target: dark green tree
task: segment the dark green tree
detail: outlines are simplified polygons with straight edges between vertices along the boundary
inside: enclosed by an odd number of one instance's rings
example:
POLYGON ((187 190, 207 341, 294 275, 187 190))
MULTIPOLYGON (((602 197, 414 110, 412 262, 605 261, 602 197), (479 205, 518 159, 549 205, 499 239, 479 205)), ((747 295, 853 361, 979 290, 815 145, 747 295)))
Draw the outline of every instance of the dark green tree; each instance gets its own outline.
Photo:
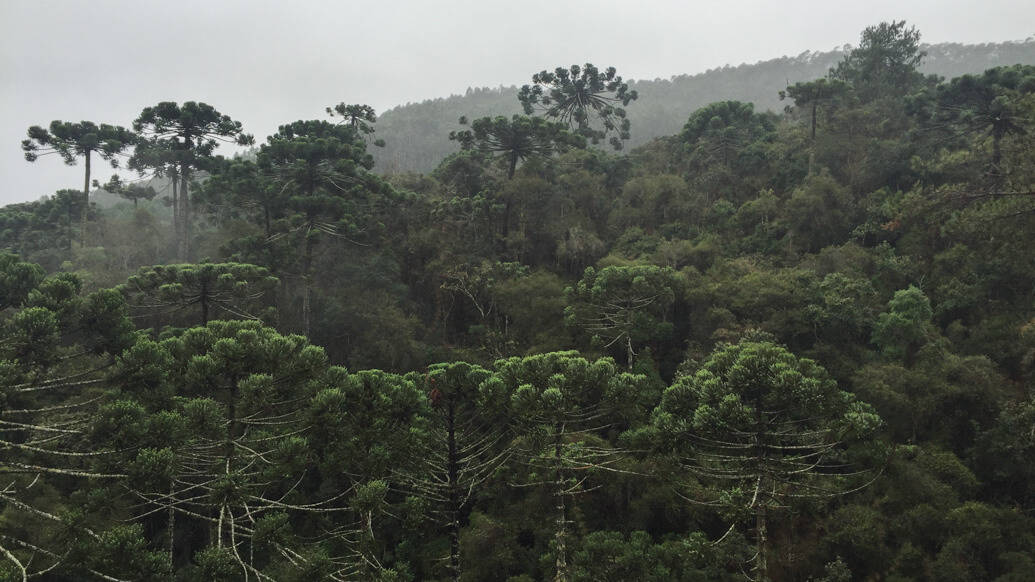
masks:
POLYGON ((929 95, 932 107, 920 110, 921 121, 928 129, 953 141, 964 139, 958 143, 960 148, 970 148, 972 143, 980 144, 983 139, 991 139, 991 154, 986 171, 993 187, 1002 188, 1006 174, 1003 164, 1003 142, 1010 137, 1027 135, 1032 125, 1030 97, 1035 91, 1035 66, 1016 65, 990 69, 979 75, 964 75, 937 86, 929 95))
POLYGON ((671 334, 673 326, 669 320, 669 310, 684 287, 681 277, 672 268, 647 265, 635 266, 610 266, 597 270, 589 266, 577 285, 566 290, 568 305, 565 309, 565 318, 570 325, 582 328, 589 334, 593 343, 605 349, 617 346, 624 348, 628 369, 632 370, 635 354, 634 345, 663 338, 671 334))
POLYGON ((528 468, 528 485, 544 488, 557 505, 552 544, 555 568, 553 579, 557 582, 570 582, 572 578, 570 555, 572 542, 574 498, 592 487, 587 486, 587 479, 623 472, 622 462, 626 453, 603 438, 609 428, 645 417, 644 401, 651 399, 646 376, 622 372, 611 358, 589 361, 570 351, 504 359, 495 363, 495 375, 483 386, 484 391, 508 395, 518 437, 515 443, 515 454, 528 468))
POLYGON ((254 313, 261 304, 260 299, 276 288, 278 280, 264 267, 241 263, 201 263, 189 264, 156 265, 142 268, 120 288, 131 307, 150 311, 173 312, 185 309, 198 309, 198 319, 193 323, 205 326, 213 316, 222 315, 231 319, 259 319, 269 313, 254 313))
POLYGON ((735 574, 726 572, 723 563, 731 558, 725 544, 716 547, 698 533, 682 539, 672 539, 656 543, 646 531, 634 531, 628 534, 617 531, 594 531, 583 538, 573 553, 572 568, 572 581, 577 582, 621 582, 635 580, 642 582, 688 582, 700 580, 730 581, 743 578, 739 572, 735 574))
POLYGON ((322 236, 357 244, 362 238, 372 239, 376 234, 378 213, 385 196, 392 192, 391 187, 368 171, 374 165, 371 156, 366 153, 364 143, 349 125, 340 126, 325 121, 311 120, 284 125, 259 149, 258 166, 262 176, 284 199, 287 220, 280 231, 269 236, 266 242, 271 244, 292 234, 301 239, 301 263, 293 273, 302 281, 302 332, 309 335, 311 329, 314 249, 322 236))
POLYGON ((190 255, 191 225, 191 210, 190 185, 197 171, 206 169, 215 149, 222 143, 245 145, 253 144, 253 136, 244 133, 241 123, 218 111, 210 105, 189 100, 180 105, 175 102, 162 102, 152 107, 145 108, 133 123, 134 130, 140 134, 141 140, 130 166, 140 170, 148 168, 167 172, 170 167, 174 167, 173 180, 179 180, 178 200, 173 199, 177 210, 177 255, 186 260, 190 255))
POLYGON ((871 438, 882 422, 871 408, 840 388, 813 360, 799 359, 783 347, 767 342, 743 341, 738 344, 719 346, 695 375, 681 377, 665 391, 653 420, 664 441, 680 456, 690 484, 697 482, 715 486, 711 492, 691 491, 691 499, 725 509, 733 519, 732 531, 738 522, 753 517, 756 552, 753 558, 753 580, 769 580, 769 522, 773 514, 801 498, 831 499, 860 487, 859 472, 872 478, 866 467, 853 466, 844 451, 851 442, 871 438))
POLYGON ((135 183, 126 183, 116 174, 111 177, 109 181, 102 186, 95 181, 94 185, 101 188, 110 193, 116 194, 125 199, 133 202, 134 208, 136 208, 140 200, 152 200, 157 196, 157 192, 152 186, 135 183))
POLYGON ((622 149, 622 142, 629 139, 630 124, 624 108, 638 97, 637 91, 629 89, 612 66, 602 72, 592 64, 587 63, 583 66, 573 65, 569 68, 558 67, 552 72, 544 70, 532 76, 532 85, 524 85, 517 96, 526 114, 530 115, 537 109, 542 110, 545 116, 557 119, 578 134, 597 144, 611 134, 609 142, 616 151, 622 149))
POLYGON ((835 79, 819 79, 812 81, 796 83, 779 92, 781 101, 786 98, 791 99, 798 110, 807 111, 809 131, 809 141, 810 147, 808 171, 810 175, 815 172, 815 158, 816 136, 820 115, 824 112, 829 116, 830 110, 836 107, 839 99, 845 95, 847 88, 845 82, 835 79))
POLYGON ((707 193, 710 201, 723 197, 738 201, 748 194, 753 194, 758 188, 752 183, 744 184, 745 178, 758 173, 766 154, 757 150, 759 146, 772 139, 775 129, 774 117, 770 114, 756 113, 752 104, 735 101, 723 101, 710 104, 696 111, 691 115, 678 138, 686 154, 687 172, 696 186, 707 193))
POLYGON ((920 45, 920 32, 914 27, 907 28, 904 21, 882 22, 878 25, 866 27, 861 34, 859 46, 849 51, 838 65, 830 70, 829 77, 834 81, 841 81, 850 85, 857 96, 865 102, 888 97, 898 97, 911 93, 923 79, 923 75, 916 70, 926 56, 920 45))
POLYGON ((29 138, 21 142, 26 161, 33 162, 40 156, 58 154, 67 165, 75 165, 78 158, 83 158, 85 167, 83 197, 80 219, 81 224, 80 239, 81 246, 85 246, 86 231, 89 203, 89 192, 91 184, 91 159, 94 154, 110 163, 113 168, 118 167, 119 163, 118 156, 134 143, 136 134, 122 127, 104 124, 98 125, 88 121, 76 123, 53 120, 49 127, 49 131, 39 126, 31 126, 28 131, 29 138))
MULTIPOLYGON (((332 107, 327 107, 326 112, 332 117, 338 116, 342 118, 342 122, 352 128, 357 135, 365 136, 374 133, 375 131, 371 124, 376 123, 377 119, 377 115, 375 111, 371 106, 362 104, 347 104, 342 102, 332 107)), ((373 145, 380 147, 386 146, 384 140, 378 139, 373 142, 373 145)))
MULTIPOLYGON (((487 155, 498 156, 505 165, 508 180, 512 179, 519 162, 533 158, 548 158, 554 153, 572 147, 577 147, 584 144, 584 139, 571 134, 566 129, 566 125, 548 121, 542 118, 514 115, 510 120, 503 116, 479 118, 471 122, 471 130, 452 131, 448 138, 458 142, 464 150, 476 150, 487 155)), ((466 126, 467 120, 461 117, 460 123, 466 126)))
POLYGON ((201 196, 210 215, 222 224, 243 218, 260 225, 263 229, 263 240, 271 238, 277 221, 284 218, 288 202, 288 198, 282 188, 264 174, 254 160, 244 159, 221 159, 213 166, 211 175, 202 186, 201 196))
POLYGON ((489 378, 490 372, 478 366, 463 362, 432 364, 424 374, 412 373, 408 376, 426 393, 429 403, 426 438, 422 440, 418 455, 420 462, 404 482, 421 499, 428 503, 428 512, 437 525, 448 532, 450 546, 447 569, 451 580, 458 582, 461 578, 461 529, 481 485, 506 461, 510 451, 506 445, 510 435, 505 415, 507 400, 500 394, 481 390, 484 382, 489 378))
POLYGON ((165 518, 164 527, 151 529, 168 544, 169 560, 182 567, 192 559, 201 564, 208 552, 219 552, 236 576, 265 578, 277 570, 304 571, 319 555, 321 549, 296 537, 288 523, 311 516, 346 512, 343 493, 322 494, 307 487, 306 475, 315 470, 316 460, 306 436, 309 402, 326 382, 327 364, 325 352, 298 335, 284 336, 256 321, 210 321, 207 326, 192 328, 175 337, 158 342, 142 341, 124 353, 114 376, 125 397, 99 411, 94 437, 111 449, 129 457, 120 461, 130 476, 123 484, 134 512, 133 519, 144 523, 159 516, 165 518))
POLYGON ((140 531, 113 523, 104 506, 93 501, 124 476, 119 467, 107 470, 103 461, 108 455, 94 446, 89 437, 94 417, 110 397, 103 374, 120 352, 135 341, 122 298, 110 289, 83 296, 81 279, 68 273, 46 278, 40 266, 20 261, 15 255, 0 252, 0 451, 0 471, 5 475, 0 487, 0 539, 1 575, 10 580, 23 580, 43 576, 65 576, 69 579, 120 579, 157 580, 169 571, 143 546, 140 531))
POLYGON ((388 559, 395 528, 389 522, 399 520, 418 521, 424 501, 413 494, 411 478, 428 459, 422 458, 429 435, 430 400, 409 377, 377 370, 363 370, 349 374, 344 368, 332 367, 327 371, 320 391, 307 403, 306 418, 309 429, 306 434, 322 480, 321 489, 348 500, 349 511, 337 520, 347 565, 356 572, 349 579, 374 579, 370 569, 384 575, 382 560, 388 559), (400 500, 401 494, 411 494, 410 500, 400 500))

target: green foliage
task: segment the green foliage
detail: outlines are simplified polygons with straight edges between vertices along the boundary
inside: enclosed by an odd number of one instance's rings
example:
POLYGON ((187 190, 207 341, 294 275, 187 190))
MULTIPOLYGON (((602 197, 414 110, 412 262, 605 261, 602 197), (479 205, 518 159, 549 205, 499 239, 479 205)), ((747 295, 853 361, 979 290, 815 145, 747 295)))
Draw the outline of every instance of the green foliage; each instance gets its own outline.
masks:
POLYGON ((650 340, 664 338, 672 332, 673 326, 668 320, 667 312, 683 289, 683 281, 673 269, 645 265, 641 266, 609 266, 599 270, 588 267, 578 285, 565 291, 569 305, 565 310, 565 318, 570 325, 582 327, 590 334, 593 343, 605 349, 615 346, 625 349, 628 367, 632 368, 635 352, 632 346, 650 340))
MULTIPOLYGON (((120 288, 132 307, 145 310, 173 311, 197 306, 200 311, 199 324, 204 325, 220 311, 232 318, 259 319, 258 315, 251 313, 262 297, 276 288, 278 281, 265 267, 239 263, 207 263, 158 265, 141 269, 120 288)), ((268 320, 271 314, 267 312, 261 314, 268 320)))
POLYGON ((573 65, 569 68, 558 67, 552 72, 544 70, 532 76, 532 85, 524 85, 517 95, 526 114, 532 114, 539 106, 546 116, 556 118, 595 145, 613 133, 608 143, 616 150, 622 149, 622 141, 630 138, 630 124, 624 108, 638 97, 637 91, 629 89, 628 84, 624 83, 613 66, 602 71, 588 63, 583 66, 573 65))
POLYGON ((1030 97, 1035 91, 1035 67, 1020 65, 988 69, 982 75, 964 75, 941 84, 916 101, 915 105, 924 127, 962 145, 970 140, 980 145, 985 137, 992 139, 990 157, 986 170, 993 178, 993 186, 1001 186, 1008 169, 1002 167, 1004 144, 1010 137, 1028 135, 1031 123, 1030 97))
MULTIPOLYGON (((370 125, 377 121, 377 116, 375 111, 370 105, 356 104, 347 104, 342 102, 332 107, 327 107, 326 111, 330 117, 340 116, 342 119, 341 123, 348 125, 356 135, 368 135, 374 133, 375 129, 370 125)), ((384 147, 385 143, 384 140, 378 140, 373 144, 379 147, 384 147)))
MULTIPOLYGON (((548 158, 556 151, 562 151, 567 148, 584 146, 584 139, 568 133, 564 124, 551 122, 541 118, 515 115, 510 119, 500 116, 493 118, 482 118, 472 121, 470 130, 456 131, 450 132, 449 139, 459 142, 463 150, 476 150, 485 155, 498 155, 507 168, 507 178, 512 179, 519 162, 534 158, 548 158)), ((461 118, 460 123, 466 125, 466 119, 461 118)))
MULTIPOLYGON (((590 66, 542 73, 524 91, 503 87, 387 111, 343 103, 328 110, 333 119, 286 123, 259 148, 230 159, 214 157, 217 142, 249 142, 238 123, 202 103, 164 104, 144 110, 131 167, 156 178, 136 187, 113 181, 92 206, 78 189, 0 209, 0 249, 0 275, 0 578, 133 580, 733 580, 1024 580, 1032 578, 1031 392, 1035 355, 1032 185, 1035 181, 1030 43, 929 48, 924 71, 970 75, 946 82, 920 74, 919 33, 894 21, 866 29, 859 48, 632 84, 590 66), (623 157, 584 144, 626 138, 644 146, 623 157), (449 156, 448 125, 462 112, 476 121, 452 134, 462 149, 449 156), (368 148, 375 135, 391 135, 375 176, 368 148), (72 243, 83 214, 95 224, 89 249, 72 243), (249 319, 275 304, 277 330, 249 319), (648 88, 634 119, 620 111, 648 88), (545 117, 514 116, 518 103, 545 117), (628 135, 629 119, 644 131, 635 141, 628 135), (776 115, 777 95, 792 105, 776 115)), ((81 152, 29 140, 30 158, 48 149, 75 162, 81 152)), ((52 142, 69 125, 34 135, 52 142)))
POLYGON ((193 237, 192 228, 190 187, 195 172, 207 169, 212 162, 215 149, 222 143, 228 142, 240 145, 251 145, 255 139, 244 132, 241 124, 206 103, 188 101, 181 104, 166 101, 143 109, 133 123, 134 130, 140 135, 134 153, 129 162, 129 167, 143 174, 151 171, 156 176, 170 175, 173 182, 174 227, 177 245, 177 257, 187 260, 193 237))
POLYGON ((923 78, 917 69, 927 54, 920 48, 920 32, 914 27, 906 28, 906 21, 891 21, 868 27, 861 33, 859 46, 851 50, 837 66, 830 71, 830 77, 836 81, 843 81, 851 85, 856 93, 865 100, 905 95, 923 78))
POLYGON ((805 499, 829 500, 867 483, 858 480, 859 474, 875 474, 873 466, 846 470, 854 461, 850 447, 861 442, 867 449, 883 423, 871 407, 843 390, 814 361, 798 358, 778 345, 767 342, 744 341, 719 347, 693 376, 681 376, 665 392, 652 420, 665 447, 686 460, 684 482, 698 502, 715 505, 723 509, 734 526, 754 515, 757 550, 753 560, 758 579, 768 579, 768 515, 805 499), (715 487, 710 491, 698 491, 700 484, 715 487))
POLYGON ((1035 486, 1031 473, 1035 463, 1031 462, 1035 454, 1035 434, 1030 428, 1035 425, 1035 401, 1031 399, 1023 402, 1006 404, 994 425, 978 437, 974 453, 974 464, 986 480, 986 485, 995 499, 1012 499, 1027 506, 1035 497, 1035 486))
POLYGON ((915 352, 928 336, 930 328, 930 322, 933 312, 929 300, 919 288, 911 285, 909 288, 897 291, 889 303, 887 310, 879 315, 875 325, 872 340, 882 351, 892 357, 906 357, 915 352))
POLYGON ((720 101, 697 110, 690 116, 678 138, 684 152, 684 168, 694 187, 706 193, 710 202, 720 198, 739 202, 762 185, 755 183, 746 183, 743 177, 756 174, 764 163, 766 143, 772 140, 775 129, 774 117, 769 114, 755 113, 753 104, 734 101, 720 101))
POLYGON ((29 138, 21 143, 27 161, 34 162, 42 155, 57 153, 69 165, 75 165, 77 157, 83 157, 96 152, 101 158, 111 162, 112 167, 118 167, 117 155, 134 142, 135 135, 124 128, 105 124, 98 125, 87 121, 76 123, 54 120, 49 127, 49 131, 39 126, 30 127, 28 131, 29 138))
POLYGON ((646 531, 634 531, 627 535, 614 531, 596 531, 586 536, 573 556, 573 580, 579 582, 604 581, 617 582, 631 580, 650 582, 687 582, 699 580, 722 580, 733 578, 722 569, 710 563, 703 550, 695 539, 665 541, 661 543, 655 543, 646 531))

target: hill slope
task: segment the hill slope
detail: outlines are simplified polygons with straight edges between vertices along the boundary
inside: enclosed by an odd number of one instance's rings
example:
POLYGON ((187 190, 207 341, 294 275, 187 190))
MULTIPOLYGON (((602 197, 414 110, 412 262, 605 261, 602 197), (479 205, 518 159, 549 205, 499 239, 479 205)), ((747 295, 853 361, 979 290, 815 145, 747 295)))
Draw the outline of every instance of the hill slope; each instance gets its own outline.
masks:
MULTIPOLYGON (((628 109, 633 131, 628 147, 635 147, 657 137, 677 133, 694 110, 709 103, 720 100, 737 100, 754 103, 757 110, 777 110, 783 108, 777 93, 789 84, 821 77, 844 56, 843 49, 825 52, 811 52, 754 63, 712 69, 699 74, 674 76, 670 79, 641 80, 629 83, 641 96, 628 109)), ((378 119, 377 136, 387 141, 385 148, 371 148, 380 172, 429 172, 450 153, 456 150, 456 145, 448 140, 448 133, 458 127, 457 120, 462 115, 472 119, 490 115, 508 115, 520 112, 516 86, 468 89, 465 95, 456 95, 396 107, 385 112, 378 119)), ((1023 41, 974 45, 947 43, 926 46, 927 56, 922 71, 950 78, 1002 65, 1018 64, 1035 64, 1035 38, 1023 41)))

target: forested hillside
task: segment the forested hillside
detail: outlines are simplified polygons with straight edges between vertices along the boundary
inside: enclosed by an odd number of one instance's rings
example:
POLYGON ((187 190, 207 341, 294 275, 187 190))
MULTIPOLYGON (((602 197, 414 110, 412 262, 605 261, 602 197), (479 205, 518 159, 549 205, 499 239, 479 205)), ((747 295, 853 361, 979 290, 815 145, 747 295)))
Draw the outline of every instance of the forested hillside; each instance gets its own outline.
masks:
MULTIPOLYGON (((634 129, 629 146, 643 145, 656 138, 678 133, 692 111, 716 101, 735 100, 755 104, 755 110, 781 112, 788 103, 779 99, 779 90, 787 85, 822 77, 844 57, 846 49, 812 52, 755 63, 721 67, 697 74, 674 76, 670 79, 638 80, 628 84, 639 93, 638 105, 628 111, 634 129)), ((464 94, 398 106, 382 113, 378 120, 378 136, 385 139, 385 148, 371 148, 379 172, 430 172, 445 157, 458 149, 445 138, 449 132, 457 128, 457 119, 463 115, 472 118, 519 113, 521 109, 517 100, 518 86, 502 86, 495 88, 469 88, 464 94)), ((918 68, 921 72, 938 75, 949 79, 965 74, 975 74, 996 66, 1016 64, 1035 65, 1035 39, 1025 41, 971 45, 945 43, 922 46, 927 56, 918 68)))
POLYGON ((778 61, 668 81, 628 83, 615 69, 568 63, 522 80, 503 116, 493 90, 374 116, 369 107, 344 102, 257 140, 229 113, 199 102, 145 104, 131 128, 62 120, 30 128, 22 149, 36 165, 79 162, 86 187, 0 211, 0 581, 685 581, 1017 581, 1035 579, 1035 68, 1006 61, 1032 44, 929 48, 952 78, 925 74, 918 32, 899 21, 866 28, 857 47, 842 54, 786 59, 801 75, 786 80, 778 61), (417 144, 433 137, 457 148, 420 174, 376 165, 374 138, 417 144), (106 179, 103 164, 121 155, 141 181, 110 180, 104 187, 126 201, 101 209, 84 192, 106 179), (419 110, 426 126, 395 135, 386 128, 419 110), (225 142, 255 146, 253 156, 230 159, 217 155, 225 142), (739 98, 748 78, 765 87, 757 105, 739 98), (659 86, 670 89, 670 106, 647 95, 659 86))

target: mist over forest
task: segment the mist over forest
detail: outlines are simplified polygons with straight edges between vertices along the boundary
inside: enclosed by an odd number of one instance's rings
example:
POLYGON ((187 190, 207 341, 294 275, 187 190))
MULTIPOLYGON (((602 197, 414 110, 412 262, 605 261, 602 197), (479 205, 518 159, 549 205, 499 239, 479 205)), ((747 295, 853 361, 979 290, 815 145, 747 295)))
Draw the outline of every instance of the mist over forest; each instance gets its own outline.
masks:
MULTIPOLYGON (((664 79, 630 81, 629 86, 640 94, 635 106, 629 109, 629 118, 635 128, 627 145, 634 148, 657 138, 678 133, 692 112, 712 102, 730 100, 752 103, 757 111, 781 112, 789 103, 779 97, 779 87, 822 77, 845 56, 845 50, 815 51, 755 63, 721 67, 692 75, 679 75, 664 79)), ((518 86, 468 88, 465 94, 398 106, 381 113, 378 118, 378 135, 386 139, 384 148, 371 149, 378 172, 431 172, 443 158, 458 148, 446 138, 460 116, 476 117, 514 114, 522 112, 517 99, 518 86)), ((918 70, 926 74, 934 74, 950 79, 965 74, 978 73, 995 66, 1014 64, 1035 64, 1035 39, 1024 41, 970 45, 947 43, 921 46, 926 55, 918 70)))
POLYGON ((1017 581, 1035 577, 1035 41, 923 45, 919 29, 904 21, 886 21, 862 29, 857 45, 655 80, 634 80, 605 62, 558 64, 503 86, 383 110, 347 99, 258 137, 231 112, 202 101, 144 103, 130 126, 64 119, 60 110, 28 127, 20 151, 37 172, 74 164, 82 180, 41 199, 0 209, 0 582, 487 581, 1017 581))

